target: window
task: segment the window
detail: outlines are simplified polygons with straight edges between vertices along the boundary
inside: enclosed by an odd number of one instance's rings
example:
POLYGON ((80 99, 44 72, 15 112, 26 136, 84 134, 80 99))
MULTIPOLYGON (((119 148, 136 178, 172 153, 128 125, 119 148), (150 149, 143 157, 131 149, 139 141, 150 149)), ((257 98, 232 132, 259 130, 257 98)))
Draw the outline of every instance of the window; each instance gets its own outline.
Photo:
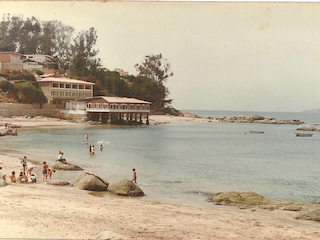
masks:
POLYGON ((72 97, 78 97, 78 93, 76 92, 72 92, 72 97))
POLYGON ((54 88, 58 88, 59 86, 59 84, 57 83, 52 83, 52 87, 54 88))
POLYGON ((133 110, 134 109, 134 105, 130 105, 130 109, 133 110))
POLYGON ((139 104, 138 106, 137 104, 136 109, 139 110, 140 108, 139 104))
POLYGON ((64 92, 60 92, 59 96, 60 94, 60 97, 64 97, 64 92))
POLYGON ((84 85, 79 85, 79 89, 84 89, 84 85))
POLYGON ((71 88, 71 84, 66 84, 66 88, 71 88))
POLYGON ((91 85, 87 85, 86 84, 85 89, 90 90, 91 90, 91 85))
POLYGON ((85 97, 92 97, 92 94, 90 93, 85 93, 85 97))
POLYGON ((104 109, 108 109, 108 104, 103 104, 102 107, 104 109))
POLYGON ((66 86, 62 83, 60 83, 59 86, 60 88, 64 88, 66 86))
POLYGON ((73 83, 72 88, 73 89, 78 89, 78 85, 74 85, 73 83))
POLYGON ((65 96, 67 97, 71 97, 71 92, 65 92, 65 96))
POLYGON ((84 93, 79 93, 79 97, 84 97, 84 93))

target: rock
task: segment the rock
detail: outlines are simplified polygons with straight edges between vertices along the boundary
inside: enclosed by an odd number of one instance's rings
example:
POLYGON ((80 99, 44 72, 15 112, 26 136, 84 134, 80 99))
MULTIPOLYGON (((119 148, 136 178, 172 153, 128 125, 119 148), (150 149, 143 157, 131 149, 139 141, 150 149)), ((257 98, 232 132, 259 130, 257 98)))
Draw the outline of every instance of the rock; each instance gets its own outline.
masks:
POLYGON ((258 205, 275 205, 279 203, 278 201, 275 201, 264 197, 254 192, 239 192, 232 191, 228 192, 220 193, 216 196, 214 197, 209 201, 221 204, 227 204, 225 205, 232 204, 237 204, 258 205))
POLYGON ((294 218, 297 219, 308 220, 315 221, 319 222, 320 220, 320 209, 313 209, 315 210, 311 210, 304 212, 302 212, 297 216, 294 218))
POLYGON ((52 166, 54 169, 59 170, 75 171, 79 171, 83 170, 82 168, 76 165, 69 163, 66 164, 59 161, 56 161, 52 166))
POLYGON ((199 118, 199 116, 195 114, 188 112, 183 112, 182 111, 181 116, 185 117, 194 118, 199 118))
POLYGON ((7 183, 4 179, 0 179, 0 187, 4 187, 8 185, 7 183))
POLYGON ((224 117, 216 118, 215 120, 219 121, 218 122, 237 123, 250 123, 269 124, 300 124, 304 123, 298 120, 276 120, 273 118, 265 118, 265 117, 254 114, 250 114, 248 115, 243 115, 228 117, 224 117))
POLYGON ((99 191, 107 191, 109 183, 93 173, 86 172, 82 172, 78 174, 74 180, 71 186, 74 187, 76 187, 82 190, 99 191))
POLYGON ((140 196, 144 196, 144 194, 143 192, 138 185, 135 184, 131 181, 127 179, 116 179, 118 180, 114 180, 108 187, 108 191, 112 192, 115 194, 119 195, 136 197, 140 196))
POLYGON ((316 128, 307 124, 303 124, 301 125, 296 128, 296 130, 309 131, 315 131, 316 129, 316 128))
POLYGON ((10 135, 13 136, 17 136, 18 134, 18 133, 17 129, 13 129, 13 130, 10 135))
POLYGON ((302 208, 302 206, 295 204, 291 204, 293 205, 287 205, 282 208, 283 210, 288 211, 300 211, 302 208))
POLYGON ((69 184, 70 183, 65 180, 50 180, 46 183, 50 185, 64 186, 69 185, 69 184))

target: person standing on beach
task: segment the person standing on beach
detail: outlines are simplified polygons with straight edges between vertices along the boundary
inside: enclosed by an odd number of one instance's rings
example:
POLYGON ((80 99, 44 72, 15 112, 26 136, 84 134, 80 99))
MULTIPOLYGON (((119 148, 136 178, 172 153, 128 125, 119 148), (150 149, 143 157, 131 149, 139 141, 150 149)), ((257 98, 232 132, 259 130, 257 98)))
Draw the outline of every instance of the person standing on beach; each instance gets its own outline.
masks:
POLYGON ((85 139, 84 143, 88 143, 88 135, 85 135, 85 139))
POLYGON ((133 170, 133 176, 132 183, 133 181, 136 185, 137 182, 136 181, 137 176, 136 178, 136 173, 135 169, 131 169, 133 170))
POLYGON ((90 144, 89 149, 89 153, 91 156, 92 152, 92 146, 90 144))
POLYGON ((102 143, 99 148, 101 152, 103 149, 102 143))
POLYGON ((47 182, 47 178, 48 174, 47 176, 48 170, 48 164, 47 166, 46 162, 43 162, 42 170, 43 176, 43 183, 44 181, 44 176, 46 179, 47 182))
POLYGON ((25 155, 24 157, 21 161, 21 163, 23 167, 23 172, 24 174, 27 167, 27 158, 25 155))

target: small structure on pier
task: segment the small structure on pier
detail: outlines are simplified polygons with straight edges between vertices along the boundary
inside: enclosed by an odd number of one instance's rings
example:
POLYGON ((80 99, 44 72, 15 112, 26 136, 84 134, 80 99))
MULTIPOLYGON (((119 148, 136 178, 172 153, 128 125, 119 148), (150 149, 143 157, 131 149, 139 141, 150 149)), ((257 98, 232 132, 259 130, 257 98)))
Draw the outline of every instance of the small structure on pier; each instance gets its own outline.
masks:
POLYGON ((141 100, 133 98, 119 97, 112 97, 98 96, 100 97, 95 97, 77 100, 71 100, 66 103, 66 110, 63 111, 64 113, 69 114, 81 116, 86 116, 90 120, 108 124, 115 123, 128 123, 143 124, 142 120, 145 115, 146 119, 146 124, 149 124, 149 118, 150 108, 151 102, 141 100))

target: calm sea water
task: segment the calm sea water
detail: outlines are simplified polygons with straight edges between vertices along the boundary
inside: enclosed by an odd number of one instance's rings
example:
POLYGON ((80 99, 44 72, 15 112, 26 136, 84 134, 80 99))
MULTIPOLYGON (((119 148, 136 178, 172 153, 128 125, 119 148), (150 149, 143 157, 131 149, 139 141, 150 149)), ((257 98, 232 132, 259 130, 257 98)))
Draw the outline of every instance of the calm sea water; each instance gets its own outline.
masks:
MULTIPOLYGON (((18 137, 2 137, 0 143, 1 149, 20 157, 26 154, 30 159, 46 161, 51 165, 57 156, 59 150, 63 151, 67 160, 97 174, 109 182, 119 178, 132 178, 132 168, 136 168, 138 184, 147 195, 143 199, 165 202, 174 202, 195 205, 213 205, 206 201, 215 193, 226 191, 254 191, 266 197, 278 200, 292 200, 300 202, 316 203, 320 197, 320 149, 319 144, 320 132, 313 132, 313 138, 299 138, 295 136, 296 125, 277 125, 218 123, 184 123, 182 124, 122 127, 108 126, 99 126, 71 129, 20 130, 18 137), (96 156, 89 156, 88 145, 82 144, 85 134, 89 134, 89 144, 94 145, 96 150, 96 156), (266 134, 250 134, 249 130, 261 130, 266 134), (104 151, 99 151, 99 144, 104 145, 104 151)), ((254 112, 265 117, 273 117, 277 119, 297 119, 312 124, 320 123, 320 114, 310 113, 280 113, 254 112)), ((193 111, 189 111, 202 116, 220 117, 247 114, 251 112, 193 111)), ((63 178, 72 181, 78 172, 61 172, 54 173, 53 178, 59 179, 63 178)), ((35 171, 41 176, 40 167, 35 171)))

